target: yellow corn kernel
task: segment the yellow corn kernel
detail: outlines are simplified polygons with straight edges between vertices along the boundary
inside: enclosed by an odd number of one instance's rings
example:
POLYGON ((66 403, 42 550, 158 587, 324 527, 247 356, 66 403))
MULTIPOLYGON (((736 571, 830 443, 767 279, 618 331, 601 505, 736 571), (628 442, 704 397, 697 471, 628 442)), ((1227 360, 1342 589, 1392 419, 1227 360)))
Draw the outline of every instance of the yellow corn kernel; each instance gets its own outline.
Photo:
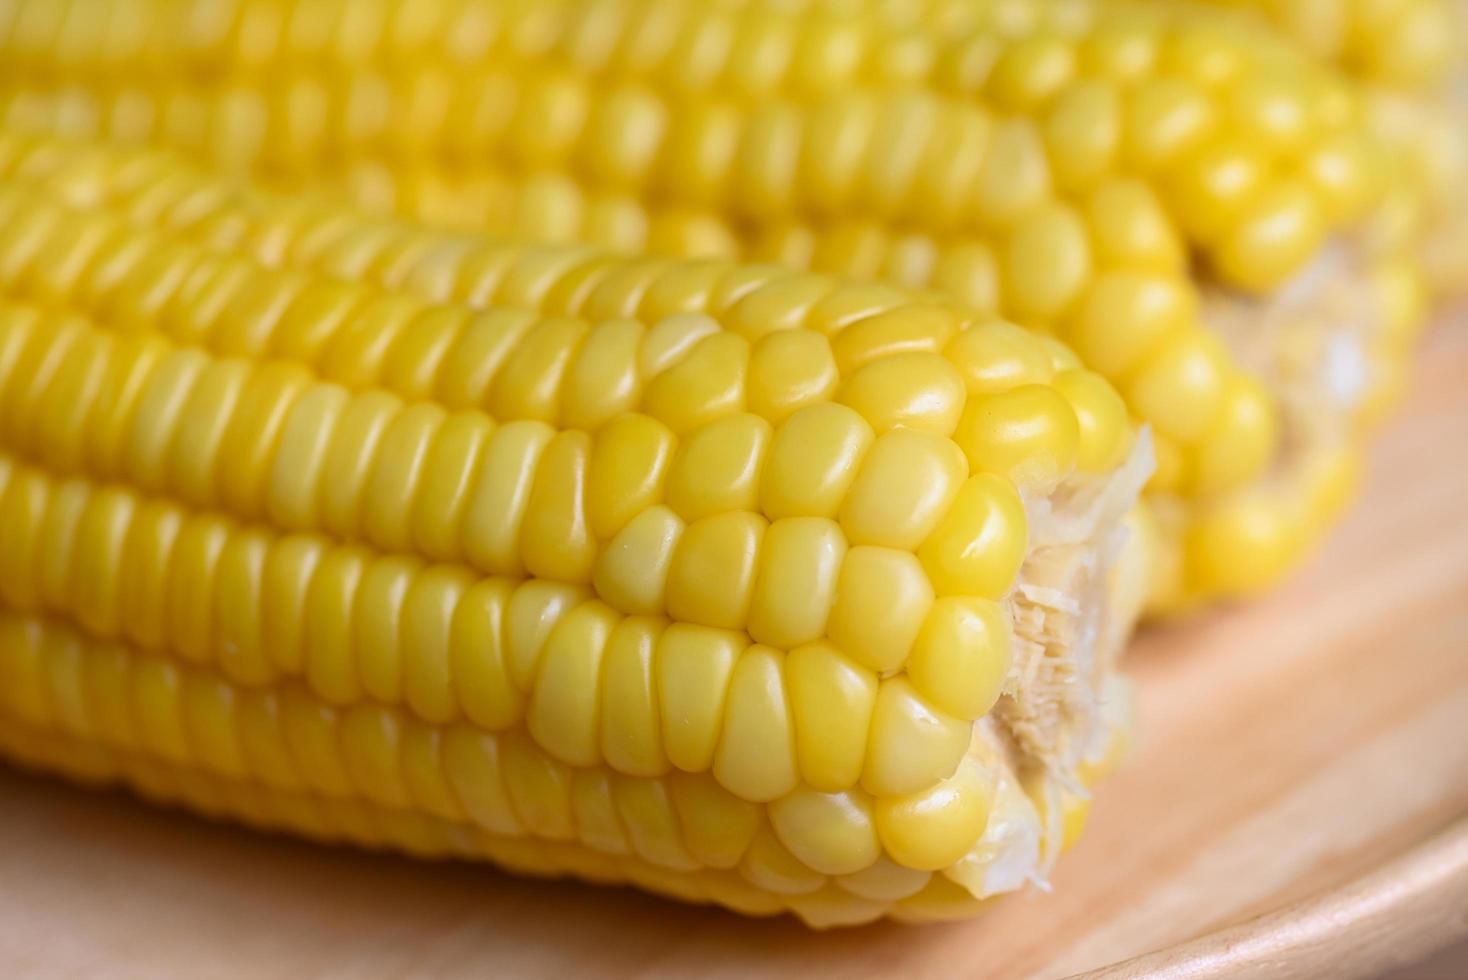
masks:
POLYGON ((879 798, 916 792, 952 775, 967 748, 970 735, 967 723, 938 709, 917 693, 907 679, 899 676, 881 682, 872 714, 867 756, 862 776, 862 786, 879 798))

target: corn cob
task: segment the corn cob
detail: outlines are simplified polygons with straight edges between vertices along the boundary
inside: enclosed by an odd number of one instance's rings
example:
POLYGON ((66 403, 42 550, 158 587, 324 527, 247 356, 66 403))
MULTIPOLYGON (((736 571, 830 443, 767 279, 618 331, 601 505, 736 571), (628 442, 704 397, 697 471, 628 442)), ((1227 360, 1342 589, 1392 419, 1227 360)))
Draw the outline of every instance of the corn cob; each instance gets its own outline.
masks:
POLYGON ((1138 607, 1141 580, 1122 523, 1148 472, 1146 439, 1134 439, 1120 397, 1057 342, 905 292, 770 267, 616 257, 588 247, 510 245, 364 218, 304 199, 285 201, 193 172, 167 155, 0 135, 0 747, 15 759, 257 824, 416 853, 486 858, 516 870, 618 881, 757 914, 791 910, 815 925, 964 914, 1045 871, 1084 806, 1084 786, 1114 752, 1127 700, 1113 664, 1138 607))
POLYGON ((67 26, 26 31, 24 71, 40 82, 0 86, 4 115, 24 125, 177 145, 214 164, 261 174, 285 186, 341 186, 368 207, 548 241, 590 241, 621 251, 763 259, 941 289, 980 314, 1002 315, 1055 331, 1124 392, 1135 415, 1155 427, 1160 468, 1151 490, 1165 521, 1172 573, 1157 601, 1170 606, 1259 587, 1278 577, 1326 526, 1349 481, 1353 418, 1367 416, 1395 390, 1421 303, 1413 271, 1352 233, 1381 196, 1380 162, 1346 91, 1333 79, 1254 29, 1189 8, 1072 3, 936 3, 918 12, 896 4, 645 4, 636 0, 428 3, 399 8, 238 0, 189 21, 168 5, 122 3, 111 22, 150 42, 118 42, 104 29, 63 45, 67 26), (1187 270, 1195 252, 1218 284, 1200 291, 1187 270), (1351 369, 1333 371, 1301 354, 1327 348, 1351 369), (1341 306, 1369 313, 1338 329, 1326 313, 1341 306), (49 76, 45 51, 70 53, 49 76), (1348 278, 1320 274, 1345 263, 1348 278))

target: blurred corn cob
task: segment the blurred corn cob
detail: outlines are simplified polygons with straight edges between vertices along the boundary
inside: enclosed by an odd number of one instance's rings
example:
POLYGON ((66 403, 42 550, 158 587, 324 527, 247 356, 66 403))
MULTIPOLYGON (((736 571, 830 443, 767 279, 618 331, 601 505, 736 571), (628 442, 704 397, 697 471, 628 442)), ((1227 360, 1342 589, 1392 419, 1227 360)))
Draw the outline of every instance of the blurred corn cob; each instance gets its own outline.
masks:
POLYGON ((405 4, 262 0, 186 4, 112 0, 109 17, 75 17, 35 0, 11 0, 6 49, 19 72, 0 85, 0 115, 23 126, 174 145, 215 166, 262 175, 283 187, 333 188, 374 209, 549 241, 591 241, 623 251, 763 259, 941 289, 975 311, 1054 331, 1122 390, 1135 416, 1155 427, 1159 468, 1150 492, 1163 546, 1157 605, 1164 609, 1260 588, 1276 580, 1329 524, 1349 492, 1360 424, 1394 396, 1422 309, 1421 286, 1397 235, 1368 234, 1386 198, 1385 166, 1348 86, 1269 33, 1197 6, 1060 2, 823 3, 450 0, 405 4))
POLYGON ((1448 295, 1468 289, 1468 4, 1460 0, 1215 0, 1262 13, 1318 57, 1336 64, 1363 84, 1370 120, 1393 148, 1407 186, 1412 234, 1420 240, 1423 266, 1435 291, 1448 295))
POLYGON ((1125 734, 1126 692, 1113 667, 1143 598, 1124 522, 1150 467, 1118 395, 1057 342, 895 290, 768 266, 615 257, 590 247, 509 245, 359 216, 305 197, 281 201, 194 171, 168 154, 0 133, 0 747, 15 759, 265 826, 424 854, 485 857, 516 870, 623 882, 761 915, 790 909, 815 925, 970 914, 987 898, 1042 876, 1084 812, 1086 786, 1125 734))

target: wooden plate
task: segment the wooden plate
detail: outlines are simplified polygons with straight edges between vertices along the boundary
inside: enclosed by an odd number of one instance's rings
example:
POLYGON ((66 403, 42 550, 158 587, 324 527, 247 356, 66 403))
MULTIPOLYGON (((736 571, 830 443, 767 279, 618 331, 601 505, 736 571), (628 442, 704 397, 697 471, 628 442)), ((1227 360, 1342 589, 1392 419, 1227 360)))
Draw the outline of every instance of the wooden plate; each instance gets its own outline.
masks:
POLYGON ((881 926, 817 934, 787 920, 759 921, 659 901, 625 890, 516 880, 482 867, 422 864, 260 836, 0 771, 0 960, 14 976, 163 978, 740 975, 797 972, 808 978, 880 976, 1059 976, 1119 963, 1106 976, 1365 976, 1468 932, 1468 791, 1468 322, 1461 316, 1430 339, 1414 396, 1377 445, 1365 490, 1351 519, 1304 575, 1262 602, 1145 634, 1130 661, 1142 694, 1140 740, 1126 769, 1102 786, 1089 832, 1056 871, 1053 893, 1018 895, 978 922, 928 927, 881 926))

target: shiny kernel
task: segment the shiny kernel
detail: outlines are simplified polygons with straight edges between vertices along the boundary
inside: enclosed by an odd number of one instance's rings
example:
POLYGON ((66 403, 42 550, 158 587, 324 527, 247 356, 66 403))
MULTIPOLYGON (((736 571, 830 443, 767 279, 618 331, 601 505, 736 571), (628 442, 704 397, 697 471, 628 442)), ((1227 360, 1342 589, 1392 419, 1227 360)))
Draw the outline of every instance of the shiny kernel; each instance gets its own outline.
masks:
POLYGON ((695 343, 685 356, 648 381, 643 395, 642 410, 661 421, 679 435, 724 415, 742 411, 745 404, 745 381, 750 351, 749 341, 733 333, 713 333, 695 343))
POLYGON ((854 409, 834 403, 817 403, 797 411, 774 432, 761 486, 760 498, 761 510, 771 519, 797 516, 836 517, 874 439, 871 427, 854 409))
POLYGON ((770 804, 768 809, 771 825, 781 842, 802 863, 820 873, 831 875, 850 875, 861 871, 876 863, 881 851, 872 812, 872 799, 858 789, 827 794, 802 786, 770 804))
POLYGON ((930 537, 923 543, 918 553, 933 589, 944 595, 979 595, 997 599, 1007 594, 1028 551, 1028 526, 1023 503, 1012 483, 1002 477, 987 473, 974 476, 963 485, 952 505, 930 537))
POLYGON ((1245 75, 1228 88, 1229 100, 1227 110, 1233 125, 1248 136, 1251 142, 1278 153, 1291 153, 1306 145, 1313 136, 1313 113, 1305 87, 1285 74, 1267 71, 1255 71, 1245 75))
POLYGON ((687 525, 668 507, 659 505, 648 508, 628 522, 606 545, 598 557, 593 574, 593 585, 598 595, 617 610, 633 615, 656 615, 664 612, 667 584, 675 553, 687 525))
POLYGON ((997 701, 1007 677, 1011 660, 1010 624, 1002 608, 993 600, 956 596, 939 599, 932 607, 907 662, 907 674, 915 688, 940 709, 962 719, 976 719, 987 713, 997 701))
POLYGON ((796 747, 802 781, 816 790, 835 792, 856 785, 863 770, 871 718, 878 691, 877 675, 853 662, 828 643, 821 642, 796 648, 785 657, 785 677, 795 731, 796 747))
POLYGON ((640 394, 640 380, 637 368, 638 353, 645 328, 633 320, 615 319, 597 324, 578 351, 567 373, 563 390, 561 413, 565 426, 594 432, 602 425, 629 411, 635 406, 640 394))
POLYGON ((712 764, 723 721, 730 680, 735 666, 747 644, 742 634, 675 622, 663 632, 658 642, 654 661, 659 705, 663 728, 663 745, 669 762, 687 772, 706 772, 712 764))
POLYGON ((530 500, 538 466, 546 448, 556 434, 554 429, 542 422, 516 421, 501 426, 493 432, 484 448, 468 500, 462 531, 465 555, 478 569, 496 574, 519 575, 524 573, 520 552, 520 532, 530 500))
POLYGON ((678 448, 673 458, 666 485, 666 503, 688 523, 729 511, 752 510, 756 508, 763 467, 771 439, 771 426, 757 415, 737 414, 710 422, 691 432, 678 448))
POLYGON ((1122 138, 1122 103, 1117 87, 1101 81, 1082 81, 1072 86, 1059 96, 1048 110, 1044 124, 1045 140, 1057 183, 1066 188, 1081 187, 1104 176, 1113 166, 1122 138))
POLYGON ((1277 498, 1261 492, 1236 494, 1203 512, 1189 529, 1184 544, 1187 573, 1198 589, 1214 594, 1232 596, 1253 594, 1277 582, 1293 565, 1305 544, 1308 530, 1303 521, 1277 498))
POLYGON ((737 865, 761 825, 760 807, 729 792, 708 776, 675 772, 669 782, 672 797, 679 819, 683 840, 694 859, 706 867, 729 869, 737 865))
POLYGON ((953 775, 968 748, 971 734, 971 724, 939 710, 919 694, 906 677, 896 676, 882 681, 871 718, 867 753, 861 783, 866 790, 879 797, 922 792, 953 775))
POLYGON ((1061 336, 1092 369, 1111 379, 1120 378, 1168 337, 1180 335, 1195 327, 1197 315, 1196 293, 1184 282, 1172 276, 1116 271, 1098 276, 1090 285, 1074 313, 1062 327, 1061 336))
POLYGON ((964 401, 964 383, 957 370, 939 354, 915 352, 896 355, 867 363, 845 379, 838 393, 838 401, 860 412, 878 435, 899 427, 928 431, 949 437, 957 425, 964 401))
POLYGON ((1345 132, 1328 136, 1310 151, 1303 163, 1305 178, 1314 192, 1318 195, 1329 223, 1336 226, 1359 218, 1378 196, 1385 179, 1388 164, 1377 145, 1368 141, 1363 133, 1345 132))
POLYGON ((1053 373, 1044 349, 1036 343, 1034 334, 1008 321, 995 320, 979 323, 954 338, 945 350, 945 356, 959 371, 970 394, 1003 391, 1025 384, 1047 382, 1053 373))
POLYGON ((1193 491, 1201 495, 1211 495, 1240 486, 1261 474, 1274 458, 1280 439, 1278 410, 1271 395, 1261 383, 1242 374, 1230 379, 1222 394, 1222 404, 1211 428, 1191 450, 1190 470, 1193 491))
POLYGON ((835 391, 840 378, 829 339, 811 330, 784 330, 768 334, 755 343, 751 352, 747 385, 747 406, 749 411, 777 426, 800 408, 829 398, 835 391))
POLYGON ((518 690, 529 692, 532 688, 545 643, 558 622, 589 595, 584 588, 543 580, 532 579, 518 586, 510 600, 506 614, 504 632, 507 660, 511 679, 518 690))
POLYGON ((506 580, 486 579, 476 583, 465 592, 456 609, 450 637, 450 668, 460 708, 472 723, 488 730, 503 730, 519 722, 524 710, 524 694, 512 682, 509 670, 505 629, 512 588, 506 580))
POLYGON ((1101 184, 1086 198, 1084 209, 1098 268, 1178 274, 1185 269, 1188 258, 1186 244, 1167 209, 1149 184, 1143 181, 1127 179, 1113 179, 1101 184))
POLYGON ((1050 386, 1025 385, 1007 391, 975 396, 970 400, 955 436, 973 471, 1001 474, 1024 486, 1051 487, 1069 475, 1076 464, 1079 441, 1079 425, 1070 404, 1050 386))
POLYGON ((600 541, 611 539, 636 516, 662 499, 664 482, 674 452, 675 438, 665 425, 647 416, 628 412, 614 418, 595 433, 587 472, 588 490, 587 510, 592 534, 600 541))
POLYGON ((1006 312, 1025 322, 1045 323, 1065 310, 1089 278, 1092 262, 1087 227, 1077 214, 1061 205, 1046 205, 1027 215, 1014 226, 1002 253, 1003 304, 1006 312))
POLYGON ((860 319, 845 325, 833 338, 833 352, 842 375, 849 375, 864 365, 888 356, 906 352, 938 351, 960 330, 961 322, 954 310, 944 305, 908 305, 860 319))
POLYGON ((736 511, 708 517, 689 525, 676 545, 668 574, 666 603, 669 616, 676 620, 725 629, 740 629, 744 627, 752 597, 760 550, 767 523, 763 517, 755 513, 736 511))
POLYGON ((1212 102, 1198 85, 1183 79, 1158 76, 1141 82, 1132 89, 1127 102, 1124 156, 1131 166, 1144 173, 1151 172, 1169 164, 1181 154, 1200 144, 1219 124, 1212 102))
POLYGON ((826 877, 803 864, 781 844, 773 829, 766 824, 755 834, 739 865, 740 874, 749 882, 757 887, 779 895, 804 895, 820 889, 826 883, 826 877))
POLYGON ((778 650, 756 645, 747 649, 736 664, 729 682, 723 725, 713 763, 713 774, 720 784, 740 798, 756 802, 767 802, 789 793, 799 781, 793 727, 784 678, 784 655, 778 650))
POLYGON ((785 649, 820 638, 825 632, 828 617, 835 598, 837 580, 846 552, 846 543, 837 524, 827 518, 781 518, 770 525, 763 540, 754 595, 749 615, 748 631, 757 641, 785 649))
POLYGON ((879 673, 891 672, 902 666, 925 619, 934 597, 933 588, 918 558, 910 552, 862 545, 846 552, 827 626, 830 639, 854 660, 879 673))
POLYGON ((934 433, 897 428, 878 438, 864 458, 840 509, 840 524, 851 544, 872 544, 907 550, 915 549, 941 520, 967 471, 962 451, 951 441, 934 433))
POLYGON ((879 798, 874 808, 877 828, 885 851, 897 864, 914 869, 935 871, 950 866, 970 852, 984 834, 993 803, 996 782, 994 772, 977 759, 966 759, 948 779, 910 795, 879 798))
POLYGON ((575 608, 558 622, 547 639, 539 664, 526 716, 527 729, 538 744, 554 757, 569 765, 585 767, 597 765, 602 761, 599 744, 600 728, 598 695, 602 681, 602 660, 611 635, 620 618, 612 609, 598 602, 587 602, 575 608))
POLYGON ((520 552, 527 571, 534 576, 572 583, 590 582, 597 546, 587 519, 587 472, 592 439, 583 432, 568 430, 553 436, 541 456, 526 508, 520 540, 520 552))
POLYGON ((1098 374, 1084 370, 1071 370, 1058 373, 1051 384, 1069 403, 1078 421, 1080 438, 1077 461, 1078 468, 1085 473, 1103 473, 1118 465, 1127 454, 1131 441, 1131 432, 1127 406, 1115 389, 1098 374))
POLYGON ((664 624, 657 620, 629 616, 612 630, 603 657, 600 689, 600 747, 607 764, 617 771, 633 776, 656 777, 667 771, 669 764, 662 747, 662 734, 654 661, 657 646, 664 624))
POLYGON ((1270 176, 1271 164, 1268 156, 1261 147, 1245 142, 1229 140, 1206 144, 1188 155, 1170 175, 1164 186, 1164 192, 1176 221, 1193 239, 1204 242, 1213 242, 1238 220, 1239 212, 1258 197, 1270 176))
POLYGON ((1007 46, 994 65, 988 80, 987 91, 1001 109, 1018 112, 1036 107, 1064 89, 1076 72, 1076 55, 1070 44, 1061 38, 1042 35, 1036 35, 1015 42, 1007 46))
POLYGON ((1128 402, 1139 417, 1153 424, 1158 431, 1181 442, 1190 443, 1201 437, 1213 423, 1222 401, 1226 366, 1223 351, 1212 337, 1198 330, 1173 335, 1135 368, 1124 388, 1128 402))
POLYGON ((884 854, 870 866, 853 874, 841 876, 836 881, 838 886, 854 895, 873 901, 888 902, 901 900, 919 892, 929 880, 930 872, 903 867, 884 854))
POLYGON ((1232 230, 1221 239, 1213 259, 1215 268, 1229 282, 1247 289, 1262 291, 1278 285, 1303 267, 1319 250, 1327 232, 1322 206, 1315 193, 1305 183, 1289 181, 1266 188, 1237 218, 1232 230))

